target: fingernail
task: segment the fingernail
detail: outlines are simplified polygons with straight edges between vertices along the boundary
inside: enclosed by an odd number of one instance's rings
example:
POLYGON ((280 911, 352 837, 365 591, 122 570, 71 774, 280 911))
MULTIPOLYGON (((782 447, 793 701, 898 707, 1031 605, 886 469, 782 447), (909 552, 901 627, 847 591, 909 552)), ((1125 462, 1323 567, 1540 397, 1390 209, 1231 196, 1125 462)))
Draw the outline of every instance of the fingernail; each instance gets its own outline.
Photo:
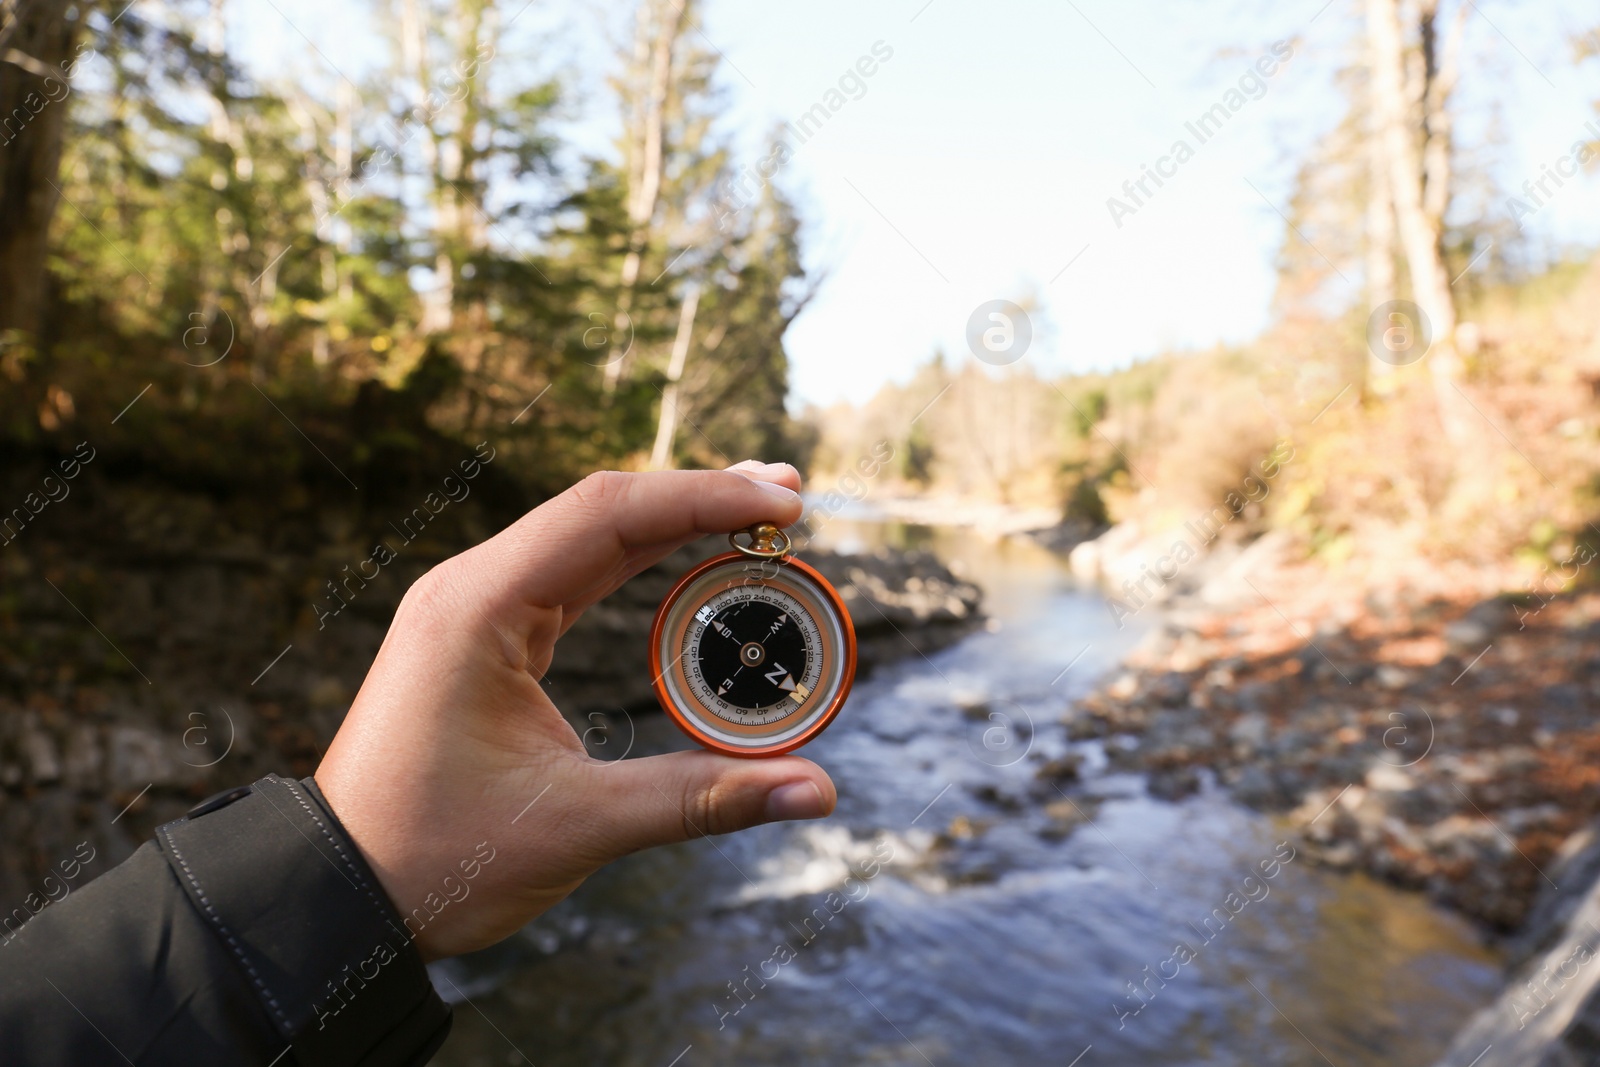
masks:
POLYGON ((766 492, 786 502, 798 499, 798 494, 784 486, 769 482, 752 479, 754 485, 766 492))
POLYGON ((776 821, 816 819, 823 817, 826 813, 824 800, 817 786, 812 781, 799 781, 780 786, 768 794, 766 806, 768 820, 776 821))

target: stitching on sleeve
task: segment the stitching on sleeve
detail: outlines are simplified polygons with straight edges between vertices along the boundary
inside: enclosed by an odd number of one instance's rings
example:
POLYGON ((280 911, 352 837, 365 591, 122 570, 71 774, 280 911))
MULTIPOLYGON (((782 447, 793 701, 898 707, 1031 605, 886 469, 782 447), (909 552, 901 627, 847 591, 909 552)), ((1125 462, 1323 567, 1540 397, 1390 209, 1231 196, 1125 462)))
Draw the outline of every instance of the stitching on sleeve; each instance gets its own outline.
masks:
POLYGON ((297 783, 290 780, 274 776, 274 780, 288 788, 300 805, 313 820, 366 893, 374 907, 380 921, 389 922, 391 918, 385 911, 379 898, 360 870, 352 861, 338 840, 329 830, 303 795, 297 783))
POLYGON ((290 1023, 279 1004, 247 957, 242 946, 222 921, 190 867, 183 858, 171 833, 165 826, 158 829, 172 855, 178 862, 214 925, 239 960, 278 1018, 285 1032, 290 1032, 290 1023))

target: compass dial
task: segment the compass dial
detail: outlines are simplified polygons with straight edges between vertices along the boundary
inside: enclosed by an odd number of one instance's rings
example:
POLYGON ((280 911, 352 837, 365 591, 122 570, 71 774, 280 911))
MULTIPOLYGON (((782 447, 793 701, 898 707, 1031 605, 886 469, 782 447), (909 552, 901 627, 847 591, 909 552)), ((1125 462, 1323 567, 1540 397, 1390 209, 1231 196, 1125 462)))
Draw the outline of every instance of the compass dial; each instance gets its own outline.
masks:
POLYGON ((687 733, 707 747, 734 755, 775 755, 799 746, 826 726, 842 706, 855 672, 854 630, 840 597, 818 573, 797 560, 755 562, 734 553, 707 561, 687 574, 662 605, 652 637, 652 662, 657 692, 664 707, 687 733))
POLYGON ((784 590, 767 587, 748 590, 733 588, 714 595, 695 614, 685 633, 683 656, 690 665, 687 675, 693 692, 708 709, 730 722, 764 725, 789 716, 815 691, 821 674, 822 634, 805 606, 784 590))

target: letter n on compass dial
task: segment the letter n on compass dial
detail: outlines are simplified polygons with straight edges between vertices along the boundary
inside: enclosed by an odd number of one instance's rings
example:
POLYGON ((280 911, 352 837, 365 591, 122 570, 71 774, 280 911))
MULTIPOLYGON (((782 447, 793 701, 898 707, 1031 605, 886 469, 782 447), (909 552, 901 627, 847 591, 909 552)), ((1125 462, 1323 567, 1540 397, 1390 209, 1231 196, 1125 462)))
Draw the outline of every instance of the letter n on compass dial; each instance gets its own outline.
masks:
POLYGON ((652 642, 652 666, 661 703, 684 730, 702 744, 717 751, 746 756, 776 755, 804 744, 830 722, 844 702, 855 671, 855 642, 852 624, 836 591, 808 565, 792 559, 754 579, 744 558, 716 557, 687 574, 663 606, 652 642))

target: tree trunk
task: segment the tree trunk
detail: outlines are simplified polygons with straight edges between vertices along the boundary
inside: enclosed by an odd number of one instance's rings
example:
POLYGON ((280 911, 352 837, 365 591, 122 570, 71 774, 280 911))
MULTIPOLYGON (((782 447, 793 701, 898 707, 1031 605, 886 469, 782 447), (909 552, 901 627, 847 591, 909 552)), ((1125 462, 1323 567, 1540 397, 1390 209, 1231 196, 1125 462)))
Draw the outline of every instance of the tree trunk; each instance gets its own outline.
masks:
POLYGON ((1422 6, 1421 20, 1426 78, 1422 94, 1424 141, 1423 159, 1424 207, 1437 228, 1441 228, 1452 190, 1453 113, 1448 105, 1459 79, 1459 59, 1466 19, 1471 9, 1465 2, 1459 6, 1447 35, 1441 45, 1437 35, 1437 0, 1425 0, 1422 6))
MULTIPOLYGON (((672 58, 683 23, 684 8, 673 0, 641 0, 636 29, 633 76, 644 85, 636 85, 631 112, 633 121, 628 132, 629 185, 627 207, 630 230, 628 248, 621 270, 616 323, 619 334, 629 328, 633 297, 660 194, 664 151, 666 105, 672 82, 672 58)), ((604 393, 613 393, 622 374, 624 357, 605 364, 604 393)))
POLYGON ((10 330, 34 335, 39 325, 45 278, 44 269, 50 225, 59 195, 57 185, 67 107, 68 77, 80 28, 81 7, 70 0, 17 0, 0 6, 0 146, 0 344, 10 330))
POLYGON ((1451 86, 1434 61, 1433 27, 1436 5, 1424 1, 1421 14, 1422 50, 1420 69, 1408 80, 1397 0, 1367 0, 1367 22, 1373 65, 1373 92, 1401 243, 1409 269, 1414 300, 1431 325, 1432 345, 1427 357, 1434 382, 1440 419, 1447 437, 1460 446, 1470 432, 1462 416, 1457 382, 1460 360, 1454 345, 1456 309, 1440 244, 1444 210, 1449 204, 1448 98, 1451 86), (1435 165, 1431 175, 1424 169, 1424 159, 1435 165))
POLYGON ((667 373, 667 384, 664 391, 650 464, 651 470, 665 470, 674 467, 673 449, 679 405, 680 382, 684 372, 699 300, 699 287, 691 283, 685 295, 667 373))
MULTIPOLYGON (((431 81, 429 70, 428 30, 425 10, 418 0, 401 0, 399 25, 401 76, 409 92, 411 108, 406 117, 406 126, 419 125, 421 129, 415 139, 421 155, 421 170, 435 214, 434 227, 436 250, 433 268, 435 287, 422 295, 422 311, 417 330, 424 334, 448 331, 452 326, 454 295, 454 262, 442 239, 454 219, 442 195, 439 134, 435 131, 430 103, 431 81)), ((402 129, 398 133, 404 138, 409 131, 402 129)))
MULTIPOLYGON (((1387 156, 1384 150, 1384 131, 1379 127, 1375 99, 1369 102, 1369 127, 1367 133, 1368 190, 1366 212, 1365 280, 1369 307, 1377 308, 1395 297, 1395 220, 1387 156)), ((1391 388, 1394 366, 1369 353, 1365 389, 1366 394, 1383 394, 1391 388)))

